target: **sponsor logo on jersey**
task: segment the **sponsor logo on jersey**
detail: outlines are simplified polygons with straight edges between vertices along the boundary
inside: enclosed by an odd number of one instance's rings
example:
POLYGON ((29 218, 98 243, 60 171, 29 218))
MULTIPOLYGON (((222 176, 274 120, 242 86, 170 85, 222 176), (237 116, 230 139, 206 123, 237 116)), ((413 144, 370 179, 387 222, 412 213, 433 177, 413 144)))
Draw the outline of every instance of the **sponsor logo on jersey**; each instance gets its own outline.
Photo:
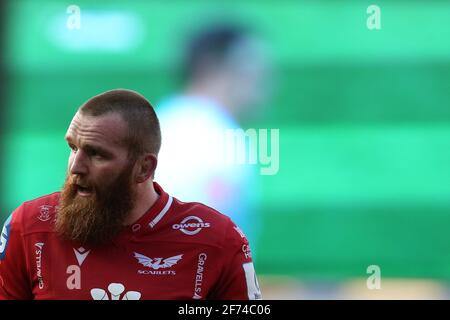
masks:
POLYGON ((39 207, 40 209, 38 219, 41 221, 45 222, 50 220, 51 218, 51 209, 55 208, 54 207, 49 205, 43 205, 39 207))
POLYGON ((256 275, 254 268, 254 266, 252 262, 248 262, 250 263, 245 263, 242 265, 244 270, 246 281, 247 287, 247 291, 249 300, 261 300, 262 296, 259 284, 256 275))
POLYGON ((169 269, 173 266, 177 264, 182 258, 182 254, 170 257, 165 259, 160 257, 154 258, 150 258, 144 255, 134 252, 134 257, 139 261, 137 262, 141 264, 145 267, 147 267, 152 270, 138 270, 138 274, 157 275, 174 275, 177 273, 172 270, 158 270, 161 269, 169 269))
POLYGON ((86 250, 85 248, 81 247, 77 248, 73 248, 78 265, 72 264, 74 265, 69 265, 66 270, 66 273, 69 275, 66 281, 66 285, 69 290, 80 290, 81 288, 81 266, 87 257, 90 252, 90 250, 86 250))
POLYGON ((35 243, 35 254, 36 268, 36 272, 38 283, 39 290, 44 288, 44 282, 42 274, 42 256, 44 243, 42 242, 37 242, 39 243, 35 243))
POLYGON ((194 294, 192 298, 195 299, 201 299, 202 297, 202 287, 204 275, 205 266, 205 262, 207 258, 207 254, 205 253, 200 253, 198 257, 197 271, 196 273, 194 289, 194 294))
POLYGON ((240 238, 246 238, 245 234, 243 232, 239 227, 235 226, 234 227, 235 231, 242 237, 240 238))
POLYGON ((198 233, 204 228, 208 228, 212 225, 211 224, 207 222, 203 222, 203 220, 196 216, 188 216, 181 221, 181 223, 172 225, 174 226, 171 227, 176 230, 180 230, 182 232, 187 235, 194 235, 198 233))
POLYGON ((12 215, 10 215, 4 224, 3 228, 0 235, 0 260, 3 260, 5 256, 6 252, 6 250, 10 234, 10 225, 12 217, 12 215))
POLYGON ((91 289, 90 293, 93 300, 140 300, 141 296, 141 293, 137 291, 129 291, 125 292, 125 288, 123 284, 119 283, 112 283, 108 285, 107 291, 103 289, 99 288, 95 288, 91 289))
POLYGON ((242 247, 242 251, 244 254, 246 259, 252 258, 252 255, 251 250, 249 244, 243 244, 242 247))

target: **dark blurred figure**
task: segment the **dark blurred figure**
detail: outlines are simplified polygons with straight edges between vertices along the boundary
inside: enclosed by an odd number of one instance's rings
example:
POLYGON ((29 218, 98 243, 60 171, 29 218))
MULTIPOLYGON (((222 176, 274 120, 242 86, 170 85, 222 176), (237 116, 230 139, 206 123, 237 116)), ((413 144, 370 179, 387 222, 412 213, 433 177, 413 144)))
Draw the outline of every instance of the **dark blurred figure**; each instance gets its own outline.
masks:
MULTIPOLYGON (((268 96, 269 89, 267 85, 269 62, 266 48, 261 40, 243 28, 229 24, 209 26, 193 36, 187 47, 184 59, 183 72, 185 84, 182 92, 166 99, 159 104, 158 112, 164 137, 156 179, 165 185, 169 191, 180 199, 186 201, 194 200, 202 202, 230 216, 244 232, 255 250, 261 226, 261 218, 259 212, 258 167, 247 163, 238 163, 233 160, 240 142, 230 143, 230 138, 240 126, 237 120, 260 111, 256 109, 268 96)), ((247 145, 246 152, 255 147, 247 145)))

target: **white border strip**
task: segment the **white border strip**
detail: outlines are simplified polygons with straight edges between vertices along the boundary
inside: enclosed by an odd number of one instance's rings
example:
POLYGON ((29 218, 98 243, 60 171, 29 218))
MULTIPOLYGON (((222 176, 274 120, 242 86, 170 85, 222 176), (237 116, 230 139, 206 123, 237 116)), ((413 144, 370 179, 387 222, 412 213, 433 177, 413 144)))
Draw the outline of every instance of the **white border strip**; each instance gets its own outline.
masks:
POLYGON ((150 227, 152 228, 160 221, 170 208, 171 204, 172 204, 173 200, 172 196, 169 195, 168 201, 162 210, 149 224, 150 227))

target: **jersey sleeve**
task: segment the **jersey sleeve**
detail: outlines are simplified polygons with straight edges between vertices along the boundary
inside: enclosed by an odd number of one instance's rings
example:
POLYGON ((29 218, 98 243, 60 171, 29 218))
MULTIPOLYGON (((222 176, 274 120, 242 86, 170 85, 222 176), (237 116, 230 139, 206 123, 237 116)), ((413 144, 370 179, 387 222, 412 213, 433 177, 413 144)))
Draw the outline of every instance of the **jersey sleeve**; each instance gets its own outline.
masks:
POLYGON ((31 299, 31 291, 28 278, 22 233, 22 226, 21 222, 22 218, 23 205, 22 205, 12 213, 6 221, 3 227, 0 238, 0 300, 8 300, 13 299, 17 300, 22 299, 31 299))
POLYGON ((235 224, 230 221, 224 245, 223 262, 223 270, 217 286, 211 299, 226 300, 262 300, 261 291, 258 282, 253 263, 251 254, 250 245, 246 237, 240 229, 235 224))

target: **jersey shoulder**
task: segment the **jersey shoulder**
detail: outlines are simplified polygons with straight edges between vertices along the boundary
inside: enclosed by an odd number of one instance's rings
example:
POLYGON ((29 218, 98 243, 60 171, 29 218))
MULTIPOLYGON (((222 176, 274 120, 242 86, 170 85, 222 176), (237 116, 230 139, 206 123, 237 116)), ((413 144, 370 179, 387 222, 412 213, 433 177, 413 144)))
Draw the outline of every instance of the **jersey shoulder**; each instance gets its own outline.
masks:
POLYGON ((174 231, 178 231, 178 236, 190 242, 198 242, 222 248, 231 240, 238 242, 247 241, 244 234, 242 232, 229 217, 210 207, 201 203, 195 202, 183 202, 174 198, 174 213, 170 222, 171 226, 174 231))
POLYGON ((19 222, 22 227, 22 233, 25 234, 37 232, 51 232, 53 229, 56 211, 60 196, 60 192, 57 192, 50 194, 25 202, 15 210, 12 216, 12 220, 19 222))

